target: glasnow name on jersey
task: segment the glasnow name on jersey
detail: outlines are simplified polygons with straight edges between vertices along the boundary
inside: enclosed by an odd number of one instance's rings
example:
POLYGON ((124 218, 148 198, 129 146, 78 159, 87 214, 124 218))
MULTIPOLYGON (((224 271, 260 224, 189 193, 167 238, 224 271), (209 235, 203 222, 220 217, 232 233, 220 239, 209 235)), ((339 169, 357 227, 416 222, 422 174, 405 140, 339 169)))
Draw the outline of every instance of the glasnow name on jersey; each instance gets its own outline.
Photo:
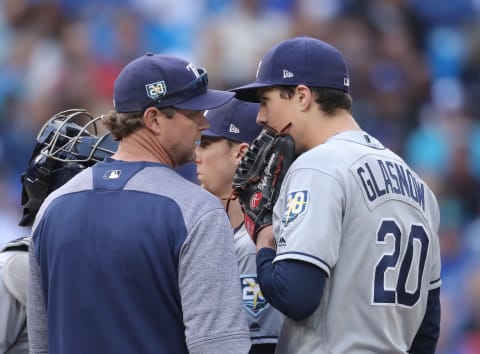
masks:
POLYGON ((425 185, 417 176, 417 175, 404 165, 394 161, 378 159, 373 163, 370 158, 368 162, 364 160, 357 161, 353 167, 353 171, 363 187, 366 198, 375 205, 393 197, 402 196, 416 206, 425 211, 425 185))

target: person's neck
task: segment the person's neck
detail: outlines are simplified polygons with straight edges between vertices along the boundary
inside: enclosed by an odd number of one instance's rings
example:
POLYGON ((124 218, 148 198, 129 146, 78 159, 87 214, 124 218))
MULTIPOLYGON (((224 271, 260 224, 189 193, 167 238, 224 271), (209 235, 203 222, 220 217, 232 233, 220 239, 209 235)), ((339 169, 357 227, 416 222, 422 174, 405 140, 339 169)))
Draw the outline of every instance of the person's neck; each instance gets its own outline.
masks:
POLYGON ((244 220, 244 215, 239 202, 238 199, 230 200, 223 199, 222 201, 225 207, 231 224, 234 229, 238 228, 243 222, 244 220))
POLYGON ((350 113, 346 111, 341 111, 333 116, 328 116, 324 115, 321 119, 316 122, 314 127, 311 127, 306 131, 311 133, 308 138, 307 149, 310 149, 321 144, 322 144, 334 135, 347 131, 355 131, 362 130, 358 124, 350 113))
POLYGON ((149 130, 143 128, 120 140, 117 152, 111 157, 114 159, 126 161, 141 161, 158 162, 166 164, 171 167, 174 167, 174 162, 167 150, 162 145, 149 130))

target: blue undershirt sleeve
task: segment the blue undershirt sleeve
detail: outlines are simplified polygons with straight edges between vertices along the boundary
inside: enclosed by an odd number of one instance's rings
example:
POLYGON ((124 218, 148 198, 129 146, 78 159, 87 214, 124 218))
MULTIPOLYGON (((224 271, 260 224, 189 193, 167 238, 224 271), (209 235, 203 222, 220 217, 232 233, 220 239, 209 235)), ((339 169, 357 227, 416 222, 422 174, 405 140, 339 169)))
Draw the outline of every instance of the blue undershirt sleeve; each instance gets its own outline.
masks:
POLYGON ((323 270, 312 264, 305 262, 294 260, 285 260, 272 263, 277 253, 272 249, 268 248, 263 248, 258 251, 256 259, 257 265, 257 275, 262 293, 268 302, 286 316, 296 321, 302 320, 314 313, 321 301, 326 280, 327 275, 323 270))
POLYGON ((411 354, 424 354, 435 353, 436 345, 439 339, 441 311, 440 304, 440 288, 429 290, 426 312, 421 325, 414 339, 410 349, 407 352, 411 354))

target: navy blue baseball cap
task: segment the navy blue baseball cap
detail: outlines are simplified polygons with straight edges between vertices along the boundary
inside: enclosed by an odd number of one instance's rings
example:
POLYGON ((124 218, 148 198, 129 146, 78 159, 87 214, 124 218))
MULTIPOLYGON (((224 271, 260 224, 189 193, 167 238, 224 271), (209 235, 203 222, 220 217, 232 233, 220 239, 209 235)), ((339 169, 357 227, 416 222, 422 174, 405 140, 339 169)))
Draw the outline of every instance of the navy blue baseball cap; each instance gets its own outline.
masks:
POLYGON ((274 86, 294 86, 302 84, 312 87, 319 87, 335 89, 349 93, 350 81, 346 62, 341 52, 329 44, 318 39, 306 36, 299 36, 282 41, 267 51, 258 67, 255 82, 247 85, 229 90, 236 93, 236 98, 248 101, 258 102, 257 93, 258 88, 274 86))
POLYGON ((260 107, 259 103, 248 102, 234 99, 232 101, 218 108, 212 110, 208 110, 205 115, 210 125, 209 129, 203 131, 202 136, 220 137, 229 139, 238 142, 242 142, 250 144, 258 135, 263 127, 256 123, 256 118, 260 107))
POLYGON ((169 107, 191 110, 206 110, 218 107, 230 101, 235 93, 208 89, 208 77, 206 72, 203 68, 197 67, 185 60, 174 56, 149 53, 134 60, 125 66, 118 76, 114 84, 114 93, 113 98, 115 111, 123 113, 132 112, 140 112, 151 106, 160 108, 169 107))

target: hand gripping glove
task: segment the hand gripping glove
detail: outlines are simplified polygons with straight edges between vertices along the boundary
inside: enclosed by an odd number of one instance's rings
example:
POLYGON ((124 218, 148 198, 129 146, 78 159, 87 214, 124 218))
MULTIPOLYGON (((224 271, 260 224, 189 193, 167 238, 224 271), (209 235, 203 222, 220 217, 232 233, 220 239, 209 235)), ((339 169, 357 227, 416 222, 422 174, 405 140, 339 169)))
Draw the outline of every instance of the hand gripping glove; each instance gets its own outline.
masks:
POLYGON ((272 218, 273 208, 277 200, 282 182, 289 167, 295 158, 295 145, 292 137, 285 134, 277 134, 269 129, 264 128, 254 140, 238 165, 233 179, 232 186, 233 190, 232 195, 238 199, 244 212, 245 224, 247 231, 255 243, 259 231, 263 228, 272 224, 272 218))

